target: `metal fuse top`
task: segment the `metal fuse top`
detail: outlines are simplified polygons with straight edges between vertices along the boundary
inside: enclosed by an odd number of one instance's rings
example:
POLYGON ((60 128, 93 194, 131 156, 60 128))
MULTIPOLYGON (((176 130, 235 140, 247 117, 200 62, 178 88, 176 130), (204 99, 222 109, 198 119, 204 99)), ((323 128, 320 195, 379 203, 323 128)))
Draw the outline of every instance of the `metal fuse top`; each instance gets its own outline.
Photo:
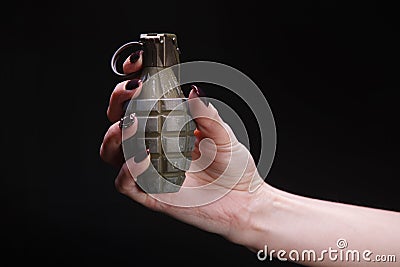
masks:
POLYGON ((143 67, 169 67, 180 63, 179 58, 180 52, 177 43, 177 38, 175 34, 167 33, 149 33, 145 34, 140 34, 140 41, 143 46, 143 67))

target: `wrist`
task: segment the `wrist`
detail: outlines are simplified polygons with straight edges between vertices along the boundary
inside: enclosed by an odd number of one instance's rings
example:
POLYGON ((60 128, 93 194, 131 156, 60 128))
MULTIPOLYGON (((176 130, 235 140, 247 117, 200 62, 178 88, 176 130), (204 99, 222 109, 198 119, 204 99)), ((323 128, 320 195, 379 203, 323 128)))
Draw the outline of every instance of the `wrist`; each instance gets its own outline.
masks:
POLYGON ((264 247, 269 235, 272 230, 271 228, 275 223, 272 222, 274 216, 279 210, 279 206, 286 202, 289 194, 279 190, 263 182, 261 186, 256 191, 247 193, 249 198, 245 209, 237 212, 234 219, 236 226, 232 228, 227 238, 228 240, 246 247, 252 251, 257 251, 264 247))

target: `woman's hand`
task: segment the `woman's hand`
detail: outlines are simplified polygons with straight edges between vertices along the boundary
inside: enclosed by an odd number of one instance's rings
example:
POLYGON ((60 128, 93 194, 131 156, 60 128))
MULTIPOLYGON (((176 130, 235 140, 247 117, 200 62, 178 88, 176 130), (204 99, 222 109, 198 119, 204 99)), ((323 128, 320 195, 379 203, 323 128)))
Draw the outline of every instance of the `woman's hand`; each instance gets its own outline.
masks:
MULTIPOLYGON (((190 168, 186 173, 186 179, 180 192, 155 197, 142 191, 135 181, 136 177, 146 170, 150 163, 150 154, 145 151, 140 151, 125 162, 121 148, 122 138, 126 139, 136 134, 138 126, 138 120, 134 117, 128 118, 130 127, 120 129, 119 124, 120 118, 124 115, 123 108, 124 102, 138 96, 141 92, 143 83, 137 79, 119 83, 112 92, 107 113, 109 120, 114 123, 108 130, 101 145, 100 154, 104 161, 120 169, 115 181, 116 188, 123 194, 151 209, 162 212, 207 231, 219 234, 234 242, 245 244, 242 230, 251 224, 252 215, 258 202, 267 203, 271 189, 258 174, 254 161, 246 147, 238 141, 230 128, 220 117, 216 109, 204 99, 200 88, 193 86, 189 96, 189 109, 197 124, 195 147, 192 153, 193 162, 190 168), (204 169, 197 171, 199 164, 207 165, 204 169), (212 189, 203 186, 208 184, 212 185, 212 189)), ((142 64, 141 52, 139 51, 130 56, 123 64, 124 72, 128 74, 140 71, 142 64)))

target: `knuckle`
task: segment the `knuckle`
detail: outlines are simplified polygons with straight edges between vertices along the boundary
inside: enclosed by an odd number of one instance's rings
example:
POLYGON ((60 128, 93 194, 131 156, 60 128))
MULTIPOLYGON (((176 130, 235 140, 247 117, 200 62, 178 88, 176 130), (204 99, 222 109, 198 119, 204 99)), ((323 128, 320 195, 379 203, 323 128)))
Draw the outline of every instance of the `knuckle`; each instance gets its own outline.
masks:
POLYGON ((123 194, 127 194, 133 189, 134 185, 133 178, 132 180, 128 178, 131 178, 129 171, 127 168, 126 164, 124 164, 121 168, 120 173, 117 177, 114 182, 116 190, 121 193, 123 194))
POLYGON ((118 128, 118 123, 114 123, 108 130, 105 136, 104 135, 103 143, 106 147, 107 146, 111 144, 119 145, 121 141, 121 131, 119 127, 118 128))
POLYGON ((110 106, 108 106, 106 113, 108 119, 111 121, 111 115, 110 106))
POLYGON ((110 101, 110 105, 112 105, 114 103, 118 102, 118 100, 123 92, 124 92, 124 88, 126 81, 124 81, 119 83, 115 86, 115 87, 112 93, 111 92, 110 101))
POLYGON ((122 194, 127 194, 127 188, 124 184, 123 179, 122 179, 118 176, 115 180, 115 187, 118 192, 122 194))
POLYGON ((120 93, 119 90, 115 89, 114 90, 111 94, 109 102, 109 106, 112 106, 115 102, 116 104, 116 100, 117 100, 120 93))
POLYGON ((120 180, 123 180, 119 177, 121 176, 117 176, 114 182, 115 187, 117 191, 124 194, 125 191, 124 190, 123 182, 120 180))
POLYGON ((119 91, 124 88, 124 86, 127 81, 122 81, 118 83, 117 83, 113 91, 113 93, 115 93, 119 91))
POLYGON ((104 161, 106 160, 106 156, 104 147, 104 143, 102 143, 100 147, 99 153, 102 160, 104 161))
POLYGON ((201 123, 202 127, 204 127, 206 129, 215 129, 217 127, 221 127, 221 126, 214 118, 210 117, 206 118, 203 118, 203 121, 201 123))
POLYGON ((220 127, 222 126, 218 112, 214 107, 208 115, 204 117, 200 117, 200 118, 202 121, 202 126, 207 129, 211 129, 216 127, 220 127))
POLYGON ((110 121, 113 122, 118 120, 121 112, 122 112, 122 106, 120 106, 125 100, 129 99, 132 92, 125 90, 125 85, 128 81, 124 81, 117 84, 112 92, 109 100, 109 104, 107 110, 107 116, 110 121))
POLYGON ((112 159, 107 151, 106 147, 104 143, 102 143, 100 147, 100 152, 99 150, 100 157, 103 161, 109 164, 112 164, 112 159))

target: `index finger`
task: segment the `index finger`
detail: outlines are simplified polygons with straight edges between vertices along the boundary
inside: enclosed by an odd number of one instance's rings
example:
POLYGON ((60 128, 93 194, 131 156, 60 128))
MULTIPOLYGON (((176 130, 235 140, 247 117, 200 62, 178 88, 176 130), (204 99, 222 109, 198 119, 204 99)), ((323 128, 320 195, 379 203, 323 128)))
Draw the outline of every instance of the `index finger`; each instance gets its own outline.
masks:
POLYGON ((130 74, 139 71, 142 67, 142 58, 143 50, 139 50, 135 52, 134 52, 127 58, 125 60, 123 64, 123 72, 126 74, 130 74))

